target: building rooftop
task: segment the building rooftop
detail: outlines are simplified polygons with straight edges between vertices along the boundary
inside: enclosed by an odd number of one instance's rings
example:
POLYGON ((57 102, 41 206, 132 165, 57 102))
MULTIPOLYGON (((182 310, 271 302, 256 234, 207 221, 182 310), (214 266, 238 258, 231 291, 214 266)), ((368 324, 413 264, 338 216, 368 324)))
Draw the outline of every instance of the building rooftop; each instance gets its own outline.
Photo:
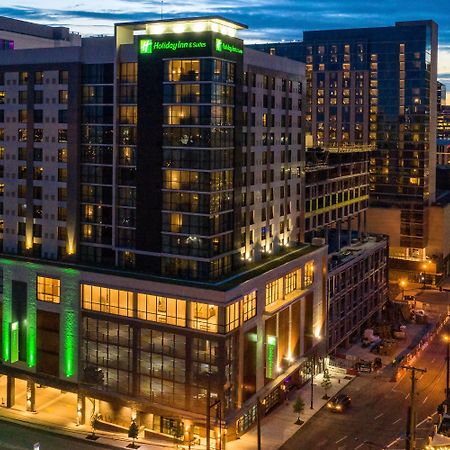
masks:
POLYGON ((68 270, 92 272, 108 275, 128 277, 156 282, 182 285, 189 287, 208 289, 219 291, 228 291, 249 280, 295 259, 318 250, 321 246, 308 244, 304 244, 296 247, 285 248, 282 252, 275 255, 271 255, 260 261, 246 265, 239 270, 217 281, 199 281, 161 276, 132 271, 125 268, 116 268, 94 267, 81 264, 68 263, 62 261, 44 260, 27 256, 25 257, 17 255, 4 254, 0 254, 0 264, 23 263, 48 265, 68 270))
POLYGON ((328 267, 329 273, 337 269, 359 257, 363 256, 366 252, 372 252, 374 248, 386 244, 388 237, 384 235, 374 235, 366 238, 361 241, 356 239, 352 244, 344 247, 340 250, 329 254, 328 261, 328 267))

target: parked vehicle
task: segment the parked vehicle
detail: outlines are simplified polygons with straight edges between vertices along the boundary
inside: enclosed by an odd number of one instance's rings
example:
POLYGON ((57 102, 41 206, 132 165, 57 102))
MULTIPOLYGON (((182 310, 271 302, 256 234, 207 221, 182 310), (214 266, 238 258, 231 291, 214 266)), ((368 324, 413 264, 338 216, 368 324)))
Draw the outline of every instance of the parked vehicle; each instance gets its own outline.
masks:
POLYGON ((337 395, 331 398, 327 404, 328 409, 329 409, 333 412, 344 412, 351 404, 351 398, 349 395, 345 394, 337 394, 337 395))

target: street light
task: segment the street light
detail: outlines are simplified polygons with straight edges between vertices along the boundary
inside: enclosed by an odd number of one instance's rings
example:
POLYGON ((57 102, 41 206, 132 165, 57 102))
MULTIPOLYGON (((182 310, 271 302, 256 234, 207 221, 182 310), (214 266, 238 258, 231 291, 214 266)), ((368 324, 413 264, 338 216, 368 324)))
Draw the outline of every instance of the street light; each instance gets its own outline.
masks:
POLYGON ((402 301, 404 301, 404 296, 405 290, 407 283, 405 280, 401 280, 400 283, 400 284, 402 291, 402 301))

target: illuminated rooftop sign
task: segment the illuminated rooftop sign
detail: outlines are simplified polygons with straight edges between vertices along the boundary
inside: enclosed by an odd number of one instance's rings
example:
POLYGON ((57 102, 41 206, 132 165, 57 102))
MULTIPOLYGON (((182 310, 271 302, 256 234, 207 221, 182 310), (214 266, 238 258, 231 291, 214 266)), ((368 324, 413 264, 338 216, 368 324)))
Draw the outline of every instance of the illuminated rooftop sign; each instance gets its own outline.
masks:
POLYGON ((222 39, 216 38, 215 42, 216 42, 215 48, 217 52, 221 52, 226 51, 232 53, 243 54, 243 49, 237 47, 231 44, 225 43, 222 39))
POLYGON ((173 40, 155 41, 151 39, 143 39, 140 41, 139 52, 142 54, 150 54, 154 53, 158 51, 171 51, 176 52, 177 50, 194 49, 201 49, 207 47, 207 42, 203 41, 189 41, 173 40))

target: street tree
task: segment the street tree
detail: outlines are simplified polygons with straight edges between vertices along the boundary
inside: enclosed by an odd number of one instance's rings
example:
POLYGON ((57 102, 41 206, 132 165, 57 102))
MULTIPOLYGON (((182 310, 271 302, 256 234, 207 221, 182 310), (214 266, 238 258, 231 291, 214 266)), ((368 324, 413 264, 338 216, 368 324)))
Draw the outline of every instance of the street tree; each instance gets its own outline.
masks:
POLYGON ((132 448, 136 448, 135 443, 135 439, 139 438, 138 437, 139 432, 139 428, 135 421, 136 420, 132 420, 128 432, 128 437, 131 438, 132 438, 132 448))
POLYGON ((303 422, 300 417, 300 416, 303 412, 305 408, 305 403, 301 397, 299 396, 298 396, 293 405, 293 410, 297 415, 297 422, 296 420, 295 424, 299 425, 303 424, 303 422))
POLYGON ((325 394, 322 398, 326 400, 329 399, 328 392, 329 390, 332 386, 331 377, 329 372, 328 369, 325 369, 323 375, 323 379, 321 383, 322 388, 325 390, 325 394))

